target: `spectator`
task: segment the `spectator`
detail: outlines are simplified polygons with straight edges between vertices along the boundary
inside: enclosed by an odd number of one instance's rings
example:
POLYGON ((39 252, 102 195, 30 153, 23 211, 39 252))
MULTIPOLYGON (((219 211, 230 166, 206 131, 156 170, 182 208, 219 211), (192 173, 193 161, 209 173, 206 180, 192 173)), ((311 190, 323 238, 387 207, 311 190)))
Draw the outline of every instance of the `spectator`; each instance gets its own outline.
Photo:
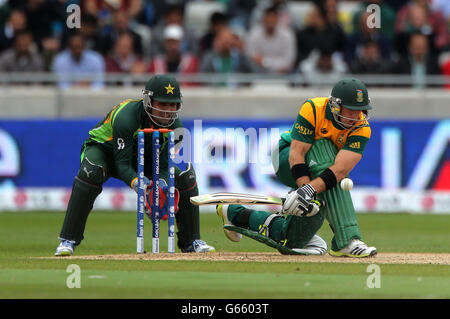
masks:
POLYGON ((52 66, 54 57, 60 52, 60 48, 62 47, 66 47, 66 45, 61 45, 61 39, 58 37, 47 37, 43 39, 42 38, 41 47, 41 53, 44 63, 44 70, 50 72, 52 71, 52 66))
POLYGON ((438 60, 430 50, 429 40, 427 36, 419 33, 411 35, 409 42, 407 58, 401 58, 393 67, 393 73, 398 74, 409 74, 412 76, 413 86, 416 87, 421 88, 425 86, 426 75, 440 74, 439 66, 437 62, 438 60))
POLYGON ((227 11, 228 15, 231 19, 230 24, 232 25, 236 25, 247 30, 250 28, 250 18, 253 11, 256 5, 256 0, 228 0, 227 11))
POLYGON ((214 38, 217 33, 222 29, 227 27, 228 23, 228 19, 227 16, 220 12, 214 12, 210 17, 209 28, 205 34, 201 38, 199 42, 199 56, 202 56, 206 52, 212 49, 214 38))
POLYGON ((134 39, 132 35, 128 33, 121 33, 118 37, 114 45, 113 51, 109 54, 105 61, 106 68, 106 72, 111 73, 124 73, 139 74, 145 72, 145 64, 143 60, 139 58, 139 56, 134 53, 133 48, 134 44, 133 43, 134 39))
POLYGON ((142 0, 143 4, 142 3, 142 8, 140 12, 137 17, 138 22, 153 28, 159 24, 164 20, 164 16, 166 12, 174 6, 178 6, 180 9, 184 10, 184 4, 188 2, 188 0, 172 0, 168 1, 154 0, 142 0))
POLYGON ((188 52, 196 55, 198 52, 198 41, 192 32, 188 27, 184 25, 184 12, 181 6, 174 5, 172 6, 167 6, 166 11, 162 20, 153 28, 152 33, 152 44, 151 48, 152 50, 151 55, 155 56, 163 53, 164 49, 164 40, 163 36, 165 27, 173 24, 178 25, 183 28, 183 32, 184 36, 181 46, 183 54, 188 52))
POLYGON ((36 72, 43 71, 43 61, 37 51, 36 46, 33 42, 32 34, 28 31, 21 31, 15 33, 14 47, 5 51, 0 57, 0 72, 36 72))
POLYGON ((101 88, 104 86, 103 81, 104 70, 105 68, 102 56, 96 52, 85 48, 85 42, 83 36, 77 33, 70 36, 68 43, 68 48, 56 56, 53 62, 52 70, 55 72, 59 79, 59 87, 64 89, 73 86, 89 86, 95 89, 101 88), (83 77, 89 77, 89 79, 83 79, 83 77))
POLYGON ((82 34, 85 39, 86 43, 86 48, 97 51, 102 53, 102 49, 101 45, 103 40, 101 35, 97 17, 89 13, 83 13, 81 16, 81 27, 78 29, 66 29, 66 31, 63 35, 61 41, 61 46, 66 48, 67 44, 67 38, 72 34, 78 32, 82 34))
POLYGON ((181 45, 183 38, 183 29, 178 25, 168 25, 164 30, 163 36, 164 38, 164 53, 155 57, 151 62, 148 71, 151 73, 177 73, 179 74, 194 73, 198 72, 199 61, 196 57, 189 53, 183 53, 181 50, 181 45))
POLYGON ((127 14, 130 21, 134 21, 138 16, 143 8, 143 4, 144 0, 78 0, 81 6, 82 12, 85 14, 89 14, 98 17, 100 27, 105 27, 109 21, 113 19, 114 12, 119 11, 123 12, 127 14))
POLYGON ((319 6, 323 8, 325 15, 327 21, 330 25, 339 24, 338 17, 338 6, 337 1, 339 0, 315 0, 319 5, 319 6))
POLYGON ((448 23, 450 23, 450 2, 447 0, 432 0, 432 10, 434 11, 438 11, 442 12, 444 16, 448 23))
MULTIPOLYGON (((400 11, 398 10, 409 0, 384 0, 383 3, 384 4, 386 4, 396 12, 400 11)), ((445 1, 447 0, 443 0, 445 1)))
POLYGON ((302 61, 299 66, 299 70, 302 75, 307 85, 313 85, 317 86, 322 85, 327 85, 339 81, 347 72, 347 66, 339 54, 333 54, 333 50, 326 48, 313 50, 308 58, 302 61))
POLYGON ((315 49, 321 49, 326 45, 328 50, 332 52, 340 51, 343 52, 345 43, 345 35, 341 27, 336 22, 330 23, 325 9, 317 3, 314 3, 310 11, 306 17, 305 26, 297 34, 297 49, 298 53, 297 60, 297 64, 310 55, 311 52, 315 49))
POLYGON ((383 58, 380 52, 380 48, 377 42, 371 40, 367 40, 366 42, 362 44, 361 53, 352 61, 350 65, 350 69, 353 74, 386 74, 390 72, 391 65, 390 61, 383 58))
POLYGON ((446 90, 450 90, 450 51, 442 54, 441 55, 439 60, 440 60, 441 71, 442 73, 447 79, 445 86, 446 90))
POLYGON ((297 53, 295 34, 290 28, 278 26, 278 13, 276 7, 270 7, 265 11, 262 25, 254 26, 249 32, 246 43, 246 54, 251 57, 255 64, 262 68, 265 71, 276 73, 287 73, 292 71, 297 53))
POLYGON ((279 22, 280 26, 287 27, 296 28, 299 26, 295 25, 295 20, 292 16, 292 14, 289 10, 288 5, 288 0, 260 0, 256 6, 253 10, 250 17, 250 28, 259 25, 263 24, 263 19, 266 9, 273 7, 277 9, 279 13, 279 22))
POLYGON ((64 9, 65 7, 61 1, 28 0, 23 7, 27 16, 28 25, 28 29, 33 33, 33 37, 37 44, 41 49, 41 44, 44 39, 57 35, 59 36, 66 22, 66 13, 64 9))
POLYGON ((0 31, 0 51, 13 47, 14 38, 15 34, 26 29, 27 27, 27 18, 25 14, 22 10, 17 9, 13 9, 9 15, 9 17, 6 23, 0 31))
POLYGON ((98 0, 100 1, 94 0, 95 1, 89 0, 79 0, 79 2, 83 15, 87 15, 97 17, 98 21, 98 25, 99 29, 102 29, 112 22, 111 13, 109 10, 109 7, 103 6, 103 0, 98 0))
MULTIPOLYGON (((234 34, 228 29, 222 29, 215 37, 212 50, 206 53, 202 60, 200 67, 200 72, 207 73, 214 73, 224 75, 225 77, 230 74, 237 73, 251 73, 257 71, 251 60, 236 47, 236 39, 234 34)), ((224 82, 222 85, 234 86, 234 84, 229 82, 224 82)))
POLYGON ((132 35, 134 44, 133 51, 138 55, 142 56, 143 52, 141 36, 133 30, 131 29, 129 20, 128 15, 125 11, 115 11, 113 15, 113 23, 112 27, 107 27, 105 28, 101 46, 101 52, 105 57, 112 51, 114 44, 119 36, 123 33, 128 33, 132 35))
POLYGON ((105 0, 106 3, 108 3, 113 6, 114 9, 124 11, 128 14, 128 19, 129 17, 130 21, 134 21, 137 17, 143 8, 143 4, 144 0, 105 0))
POLYGON ((400 35, 397 40, 401 55, 407 53, 400 48, 407 48, 407 44, 409 39, 409 35, 419 32, 428 36, 429 40, 430 49, 434 54, 438 53, 449 45, 450 41, 450 33, 443 14, 439 11, 433 11, 428 0, 412 0, 402 7, 402 9, 398 12, 395 27, 396 32, 400 35))
POLYGON ((346 40, 345 51, 344 56, 347 63, 352 63, 352 62, 362 49, 363 44, 368 42, 368 41, 376 43, 379 49, 381 55, 383 59, 388 60, 392 59, 392 52, 393 50, 391 40, 383 33, 377 28, 370 28, 367 23, 371 13, 366 12, 360 15, 359 14, 360 20, 357 29, 350 35, 347 36, 346 40))

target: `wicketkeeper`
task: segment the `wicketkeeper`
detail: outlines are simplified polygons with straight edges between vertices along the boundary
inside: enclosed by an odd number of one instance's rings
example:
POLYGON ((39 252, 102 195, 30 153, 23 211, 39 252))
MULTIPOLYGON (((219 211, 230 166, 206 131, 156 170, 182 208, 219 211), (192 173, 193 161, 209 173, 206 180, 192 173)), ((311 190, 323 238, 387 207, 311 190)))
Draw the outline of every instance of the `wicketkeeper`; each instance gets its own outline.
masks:
POLYGON ((282 253, 291 254, 309 254, 318 255, 325 254, 328 248, 326 242, 316 234, 326 218, 332 228, 334 235, 329 253, 333 256, 362 257, 374 256, 377 252, 376 247, 369 247, 363 242, 350 193, 341 189, 338 185, 349 173, 361 159, 366 145, 370 138, 371 132, 368 120, 368 110, 372 109, 365 84, 356 78, 344 78, 333 87, 330 97, 320 97, 309 99, 303 104, 290 131, 283 133, 279 141, 278 152, 273 152, 273 162, 277 177, 284 184, 292 189, 287 195, 281 212, 287 216, 249 209, 239 205, 217 205, 217 214, 222 217, 226 235, 230 240, 238 242, 244 234, 276 248, 282 253))
MULTIPOLYGON (((173 76, 163 75, 156 75, 148 81, 143 92, 143 98, 136 100, 126 100, 116 106, 91 130, 82 147, 80 168, 74 181, 72 191, 61 232, 59 236, 60 243, 55 252, 55 256, 63 256, 72 255, 75 247, 81 243, 85 229, 86 222, 95 200, 102 190, 102 185, 111 177, 120 179, 137 192, 138 182, 136 170, 137 162, 137 130, 145 128, 166 128, 174 130, 183 126, 177 114, 182 106, 182 96, 178 81, 173 76)), ((182 252, 213 252, 215 248, 200 240, 199 217, 199 209, 190 203, 189 198, 198 195, 198 191, 194 167, 189 162, 184 172, 175 166, 175 186, 179 191, 180 195, 179 208, 175 215, 177 227, 178 246, 182 252)), ((145 176, 152 178, 152 144, 151 135, 147 133, 145 147, 145 176)), ((160 156, 160 176, 167 181, 168 169, 168 159, 164 156, 160 156)), ((161 134, 160 141, 161 149, 160 154, 167 154, 168 140, 168 134, 161 134)))

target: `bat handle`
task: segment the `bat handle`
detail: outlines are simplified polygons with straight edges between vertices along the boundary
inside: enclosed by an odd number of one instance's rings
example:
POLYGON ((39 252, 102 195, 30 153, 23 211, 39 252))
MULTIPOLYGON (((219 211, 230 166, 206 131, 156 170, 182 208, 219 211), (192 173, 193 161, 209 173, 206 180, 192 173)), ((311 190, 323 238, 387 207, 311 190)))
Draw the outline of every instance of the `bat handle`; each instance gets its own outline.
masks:
MULTIPOLYGON (((316 199, 318 200, 315 200, 319 207, 320 208, 324 208, 326 205, 326 201, 321 199, 316 199)), ((286 198, 282 198, 284 197, 280 198, 282 202, 282 204, 283 206, 286 200, 286 198)))

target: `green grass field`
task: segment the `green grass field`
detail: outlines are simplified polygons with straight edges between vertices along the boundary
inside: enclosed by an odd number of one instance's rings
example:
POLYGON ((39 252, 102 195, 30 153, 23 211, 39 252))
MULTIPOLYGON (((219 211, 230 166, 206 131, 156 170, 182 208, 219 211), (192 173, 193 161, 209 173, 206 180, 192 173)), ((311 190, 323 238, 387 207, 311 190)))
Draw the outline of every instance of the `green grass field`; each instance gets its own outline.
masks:
MULTIPOLYGON (((367 272, 368 263, 337 263, 197 261, 105 260, 62 259, 52 257, 58 243, 57 239, 64 216, 62 212, 20 212, 16 213, 0 213, 0 298, 208 298, 412 298, 450 298, 450 265, 404 264, 380 264, 380 288, 368 288, 366 283, 371 272, 367 272), (71 273, 66 271, 70 263, 80 266, 80 288, 67 288, 67 281, 71 273)), ((359 214, 358 218, 365 241, 378 247, 379 252, 397 252, 450 253, 450 216, 437 215, 381 214, 359 214)), ((83 244, 76 249, 76 255, 96 255, 131 254, 135 252, 136 234, 136 218, 134 212, 96 212, 90 214, 83 244)), ((201 228, 202 238, 215 247, 218 252, 275 252, 270 248, 247 238, 236 244, 227 240, 222 231, 220 221, 215 214, 201 214, 201 228)), ((161 231, 161 251, 167 251, 166 236, 167 223, 163 223, 161 231)), ((319 233, 329 244, 332 234, 326 222, 319 233)), ((151 249, 151 224, 146 218, 146 248, 151 249)))

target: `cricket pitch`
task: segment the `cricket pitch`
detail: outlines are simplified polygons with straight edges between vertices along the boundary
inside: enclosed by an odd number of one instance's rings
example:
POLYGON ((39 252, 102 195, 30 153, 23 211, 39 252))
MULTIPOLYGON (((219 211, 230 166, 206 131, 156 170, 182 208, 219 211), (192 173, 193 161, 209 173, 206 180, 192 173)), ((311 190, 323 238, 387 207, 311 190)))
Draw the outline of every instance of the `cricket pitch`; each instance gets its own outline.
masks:
MULTIPOLYGON (((359 258, 333 257, 329 255, 319 256, 283 255, 278 253, 258 252, 214 252, 212 253, 191 253, 187 254, 183 253, 166 253, 154 254, 150 253, 140 254, 93 255, 83 256, 59 257, 51 257, 54 258, 76 259, 93 260, 149 260, 147 261, 164 260, 223 261, 250 262, 290 262, 303 263, 307 262, 330 263, 358 263, 395 264, 429 264, 450 265, 450 253, 378 253, 376 256, 367 258, 359 258)), ((42 258, 50 258, 48 257, 39 257, 42 258)))

